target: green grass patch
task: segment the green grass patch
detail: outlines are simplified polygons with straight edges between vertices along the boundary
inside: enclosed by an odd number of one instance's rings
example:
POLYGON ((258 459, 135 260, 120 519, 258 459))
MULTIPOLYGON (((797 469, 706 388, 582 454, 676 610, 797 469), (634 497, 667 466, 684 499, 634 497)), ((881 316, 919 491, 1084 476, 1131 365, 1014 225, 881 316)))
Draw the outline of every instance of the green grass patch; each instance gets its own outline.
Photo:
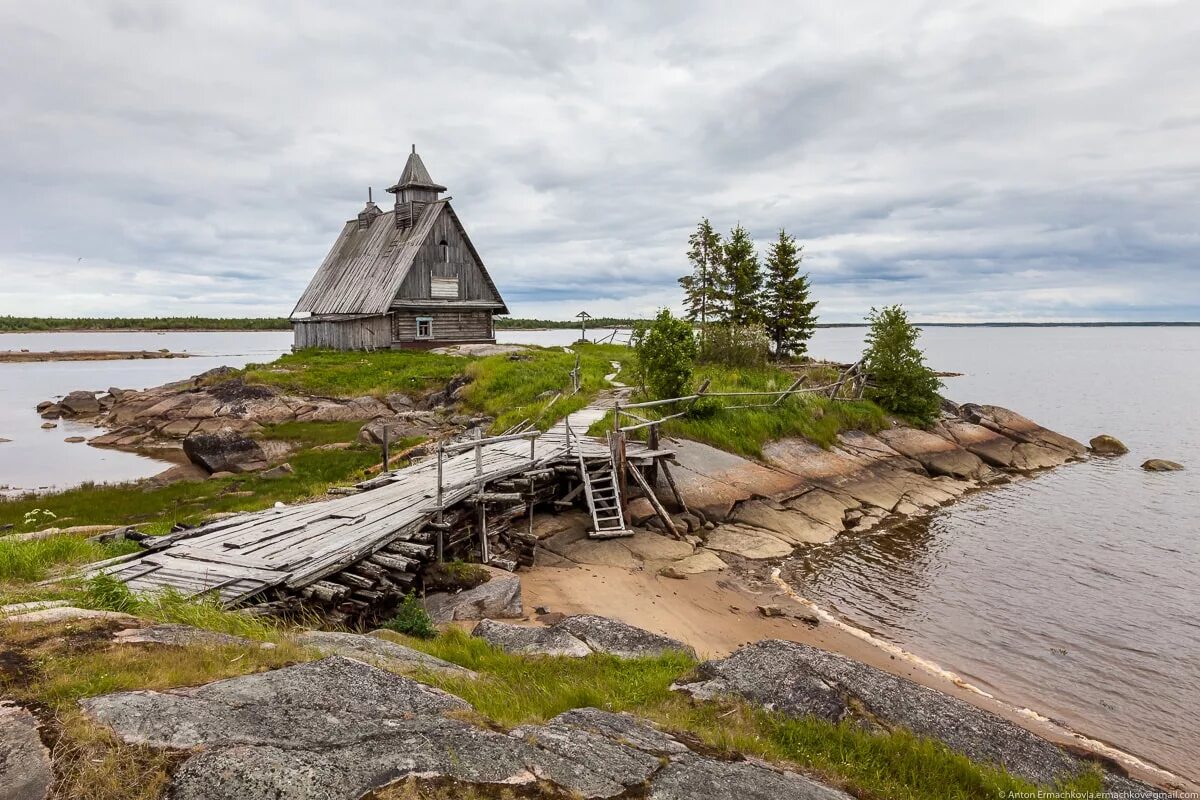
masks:
POLYGON ((126 541, 103 544, 88 541, 83 536, 64 534, 30 541, 0 540, 0 586, 12 582, 24 582, 29 583, 46 580, 52 568, 87 564, 138 550, 138 544, 126 541))
POLYGON ((247 382, 274 386, 289 392, 332 397, 384 396, 390 393, 413 394, 440 386, 461 373, 473 358, 444 355, 412 350, 390 350, 371 352, 348 352, 312 349, 286 354, 268 364, 250 364, 242 372, 247 382))
POLYGON ((321 445, 346 442, 351 443, 357 442, 358 432, 365 423, 361 421, 313 422, 300 422, 296 421, 266 425, 263 430, 256 434, 256 438, 272 440, 294 441, 310 447, 321 445))

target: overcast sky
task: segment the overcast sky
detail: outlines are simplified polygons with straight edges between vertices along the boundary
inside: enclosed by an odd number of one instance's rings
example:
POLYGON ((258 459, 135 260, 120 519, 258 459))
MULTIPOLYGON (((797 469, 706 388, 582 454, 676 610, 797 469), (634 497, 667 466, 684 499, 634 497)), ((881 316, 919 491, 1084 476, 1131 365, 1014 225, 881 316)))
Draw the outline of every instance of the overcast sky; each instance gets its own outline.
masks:
POLYGON ((565 318, 584 308, 593 314, 648 315, 661 305, 679 306, 687 236, 702 215, 724 231, 741 221, 763 248, 782 226, 801 239, 824 321, 856 321, 872 305, 902 301, 919 320, 1200 320, 1200 7, 1195 2, 871 3, 637 2, 454 3, 58 2, 0 2, 0 313, 24 315, 285 315, 290 310, 345 220, 360 211, 370 184, 382 206, 414 142, 435 180, 449 187, 456 208, 515 315, 565 318))

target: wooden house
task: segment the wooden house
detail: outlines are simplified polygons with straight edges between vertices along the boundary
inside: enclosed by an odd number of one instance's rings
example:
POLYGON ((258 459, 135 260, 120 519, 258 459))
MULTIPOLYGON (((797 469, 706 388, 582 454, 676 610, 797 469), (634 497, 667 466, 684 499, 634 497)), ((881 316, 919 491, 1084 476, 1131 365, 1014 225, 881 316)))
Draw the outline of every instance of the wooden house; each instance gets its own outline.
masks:
POLYGON ((447 197, 439 197, 447 189, 433 181, 414 146, 398 182, 386 191, 395 195, 394 210, 384 211, 370 199, 356 218, 348 220, 291 314, 295 348, 319 347, 346 350, 397 348, 425 348, 457 343, 494 343, 493 314, 508 314, 507 307, 447 197))

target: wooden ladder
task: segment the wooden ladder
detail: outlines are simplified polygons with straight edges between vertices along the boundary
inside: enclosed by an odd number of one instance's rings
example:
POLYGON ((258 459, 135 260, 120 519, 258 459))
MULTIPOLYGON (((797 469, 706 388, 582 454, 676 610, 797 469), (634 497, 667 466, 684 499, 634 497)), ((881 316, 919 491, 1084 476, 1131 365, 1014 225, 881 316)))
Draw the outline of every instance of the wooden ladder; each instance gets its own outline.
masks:
MULTIPOLYGON (((587 506, 592 518, 592 525, 587 537, 594 539, 603 539, 632 536, 633 532, 626 527, 620 496, 620 486, 614 460, 610 450, 607 459, 592 459, 590 463, 583 455, 582 450, 577 450, 578 466, 587 506)), ((567 428, 568 449, 572 448, 574 435, 568 421, 567 428)))

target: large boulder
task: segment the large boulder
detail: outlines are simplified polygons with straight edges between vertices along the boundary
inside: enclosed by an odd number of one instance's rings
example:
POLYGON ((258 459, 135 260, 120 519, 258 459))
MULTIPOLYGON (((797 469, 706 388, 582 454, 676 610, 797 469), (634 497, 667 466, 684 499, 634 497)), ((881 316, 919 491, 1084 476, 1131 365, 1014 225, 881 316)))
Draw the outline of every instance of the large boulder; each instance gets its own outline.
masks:
POLYGON ((190 461, 203 467, 210 473, 221 472, 241 473, 264 469, 286 458, 293 448, 289 443, 275 440, 255 440, 228 428, 224 428, 214 433, 194 433, 183 439, 183 451, 190 461))
POLYGON ((1127 446, 1117 438, 1107 434, 1101 434, 1089 440, 1089 448, 1092 453, 1099 455, 1121 455, 1128 454, 1129 450, 1127 446))
POLYGON ((961 417, 969 422, 992 430, 1018 442, 1030 443, 1053 449, 1057 449, 1067 454, 1068 458, 1082 458, 1088 449, 1078 441, 1043 427, 1017 413, 999 406, 970 404, 965 404, 960 407, 961 417))
POLYGON ((518 618, 523 616, 520 579, 517 575, 490 567, 483 567, 491 575, 488 581, 470 589, 455 593, 444 592, 427 595, 425 599, 425 609, 433 621, 440 624, 458 620, 478 620, 488 618, 518 618))
POLYGON ((561 628, 509 624, 486 619, 479 622, 472 632, 472 636, 482 639, 495 647, 510 653, 573 657, 581 657, 589 655, 592 651, 585 643, 561 628))
POLYGON ((48 795, 54 777, 49 752, 40 739, 37 721, 27 709, 0 700, 0 783, 6 800, 44 800, 48 795))
POLYGON ((357 661, 334 657, 315 662, 221 681, 200 688, 119 693, 80 701, 86 715, 112 729, 125 743, 192 752, 173 774, 168 796, 178 800, 354 800, 409 777, 444 784, 453 795, 490 796, 509 793, 586 798, 644 797, 653 798, 723 797, 733 791, 746 800, 850 800, 849 796, 805 777, 757 762, 725 762, 691 751, 686 744, 644 720, 591 708, 572 709, 539 725, 524 726, 506 733, 463 719, 470 706, 452 695, 357 661))
POLYGON ((94 416, 100 413, 101 406, 94 393, 80 390, 71 392, 62 399, 59 404, 65 416, 80 417, 94 416))
POLYGON ((696 656, 694 649, 680 641, 633 626, 615 619, 594 615, 575 615, 562 620, 553 627, 566 632, 583 642, 594 651, 624 658, 654 657, 673 652, 696 656))
POLYGON ((702 664, 694 675, 674 687, 699 699, 735 696, 793 717, 814 716, 834 722, 851 720, 872 729, 889 730, 902 726, 917 734, 943 742, 952 749, 978 761, 1000 765, 1019 777, 1043 785, 1052 785, 1061 778, 1077 775, 1088 769, 1084 761, 1022 727, 964 701, 850 659, 798 643, 766 639, 743 648, 726 659, 702 664))
POLYGON ((426 427, 420 426, 406 419, 401 419, 381 417, 371 420, 360 428, 358 436, 359 442, 369 445, 381 445, 386 431, 389 444, 394 445, 407 438, 421 437, 427 435, 430 430, 426 427))

